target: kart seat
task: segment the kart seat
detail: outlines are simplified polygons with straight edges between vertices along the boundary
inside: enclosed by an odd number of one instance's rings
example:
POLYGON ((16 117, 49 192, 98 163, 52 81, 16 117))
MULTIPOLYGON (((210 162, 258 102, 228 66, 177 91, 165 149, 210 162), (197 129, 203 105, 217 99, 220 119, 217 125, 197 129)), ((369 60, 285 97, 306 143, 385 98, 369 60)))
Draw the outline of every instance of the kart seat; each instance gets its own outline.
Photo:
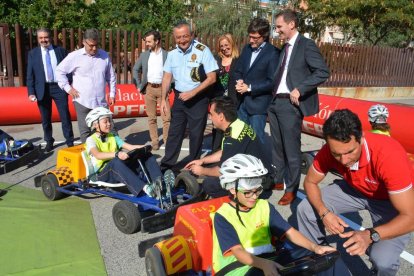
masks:
POLYGON ((86 175, 89 181, 89 184, 106 187, 120 187, 127 186, 123 183, 108 183, 103 181, 99 181, 97 178, 97 173, 96 173, 89 155, 86 150, 85 150, 81 152, 82 159, 85 167, 86 173, 86 175))

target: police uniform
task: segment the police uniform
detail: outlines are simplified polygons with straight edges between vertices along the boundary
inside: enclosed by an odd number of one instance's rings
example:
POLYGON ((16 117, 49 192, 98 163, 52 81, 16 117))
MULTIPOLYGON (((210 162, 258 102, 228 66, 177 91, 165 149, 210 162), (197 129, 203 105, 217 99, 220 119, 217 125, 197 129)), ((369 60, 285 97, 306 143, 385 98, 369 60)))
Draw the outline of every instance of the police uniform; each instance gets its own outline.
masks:
MULTIPOLYGON (((239 153, 248 154, 256 157, 262 161, 265 167, 269 170, 270 168, 270 160, 266 157, 264 145, 260 141, 252 127, 239 119, 237 119, 231 123, 224 133, 221 150, 222 150, 222 155, 219 164, 220 167, 222 163, 228 159, 239 153)), ((214 198, 228 195, 228 191, 221 187, 219 178, 214 176, 206 176, 203 181, 202 185, 205 193, 214 198)))
POLYGON ((204 131, 207 119, 208 99, 205 91, 198 94, 189 100, 185 102, 178 98, 180 93, 186 93, 199 86, 201 82, 205 80, 206 74, 214 71, 218 69, 217 63, 208 47, 193 39, 188 49, 184 52, 178 46, 170 52, 164 65, 164 71, 172 74, 175 85, 175 95, 174 104, 171 110, 171 120, 168 137, 166 145, 165 155, 161 162, 161 166, 164 170, 168 168, 172 168, 176 163, 179 155, 187 124, 188 123, 189 128, 190 146, 189 144, 190 152, 188 158, 190 160, 198 159, 201 154, 201 149, 204 131))

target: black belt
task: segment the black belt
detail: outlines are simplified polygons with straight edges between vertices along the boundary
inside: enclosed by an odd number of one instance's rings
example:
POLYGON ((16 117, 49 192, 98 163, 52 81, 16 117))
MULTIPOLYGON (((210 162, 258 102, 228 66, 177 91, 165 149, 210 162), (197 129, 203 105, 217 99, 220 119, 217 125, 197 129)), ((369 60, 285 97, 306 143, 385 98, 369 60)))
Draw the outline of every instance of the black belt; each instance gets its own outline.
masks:
POLYGON ((274 98, 277 98, 290 99, 290 93, 280 93, 276 94, 274 98))
POLYGON ((153 88, 157 88, 161 87, 161 85, 159 82, 158 84, 154 83, 147 82, 147 84, 151 86, 153 88))
POLYGON ((46 85, 58 85, 58 83, 56 82, 46 82, 46 85))

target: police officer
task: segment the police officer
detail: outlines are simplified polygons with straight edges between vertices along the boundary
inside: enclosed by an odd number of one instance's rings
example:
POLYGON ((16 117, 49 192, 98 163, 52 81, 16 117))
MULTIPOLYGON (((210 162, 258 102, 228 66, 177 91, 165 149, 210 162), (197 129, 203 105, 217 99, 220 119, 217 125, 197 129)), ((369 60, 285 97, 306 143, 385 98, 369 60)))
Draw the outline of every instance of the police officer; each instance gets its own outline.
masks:
POLYGON ((174 79, 175 85, 175 95, 174 104, 171 110, 171 120, 168 137, 166 145, 165 155, 161 162, 161 168, 164 170, 173 167, 176 163, 179 155, 187 124, 188 122, 190 140, 188 160, 194 160, 200 158, 203 135, 207 119, 208 100, 206 88, 215 83, 218 66, 209 48, 195 40, 192 37, 190 25, 186 22, 182 21, 175 25, 173 29, 173 33, 176 44, 176 48, 170 52, 164 65, 164 73, 162 83, 162 93, 161 112, 168 112, 167 103, 167 99, 172 79, 174 79))

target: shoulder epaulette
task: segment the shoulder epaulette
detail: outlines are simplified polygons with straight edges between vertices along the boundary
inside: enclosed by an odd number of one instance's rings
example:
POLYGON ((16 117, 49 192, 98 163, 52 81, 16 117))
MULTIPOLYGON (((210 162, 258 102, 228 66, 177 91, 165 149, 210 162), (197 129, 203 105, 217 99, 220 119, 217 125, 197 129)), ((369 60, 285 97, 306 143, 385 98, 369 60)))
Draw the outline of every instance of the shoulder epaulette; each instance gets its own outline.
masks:
POLYGON ((202 51, 207 47, 205 45, 198 43, 200 44, 197 44, 195 48, 201 51, 202 51))

